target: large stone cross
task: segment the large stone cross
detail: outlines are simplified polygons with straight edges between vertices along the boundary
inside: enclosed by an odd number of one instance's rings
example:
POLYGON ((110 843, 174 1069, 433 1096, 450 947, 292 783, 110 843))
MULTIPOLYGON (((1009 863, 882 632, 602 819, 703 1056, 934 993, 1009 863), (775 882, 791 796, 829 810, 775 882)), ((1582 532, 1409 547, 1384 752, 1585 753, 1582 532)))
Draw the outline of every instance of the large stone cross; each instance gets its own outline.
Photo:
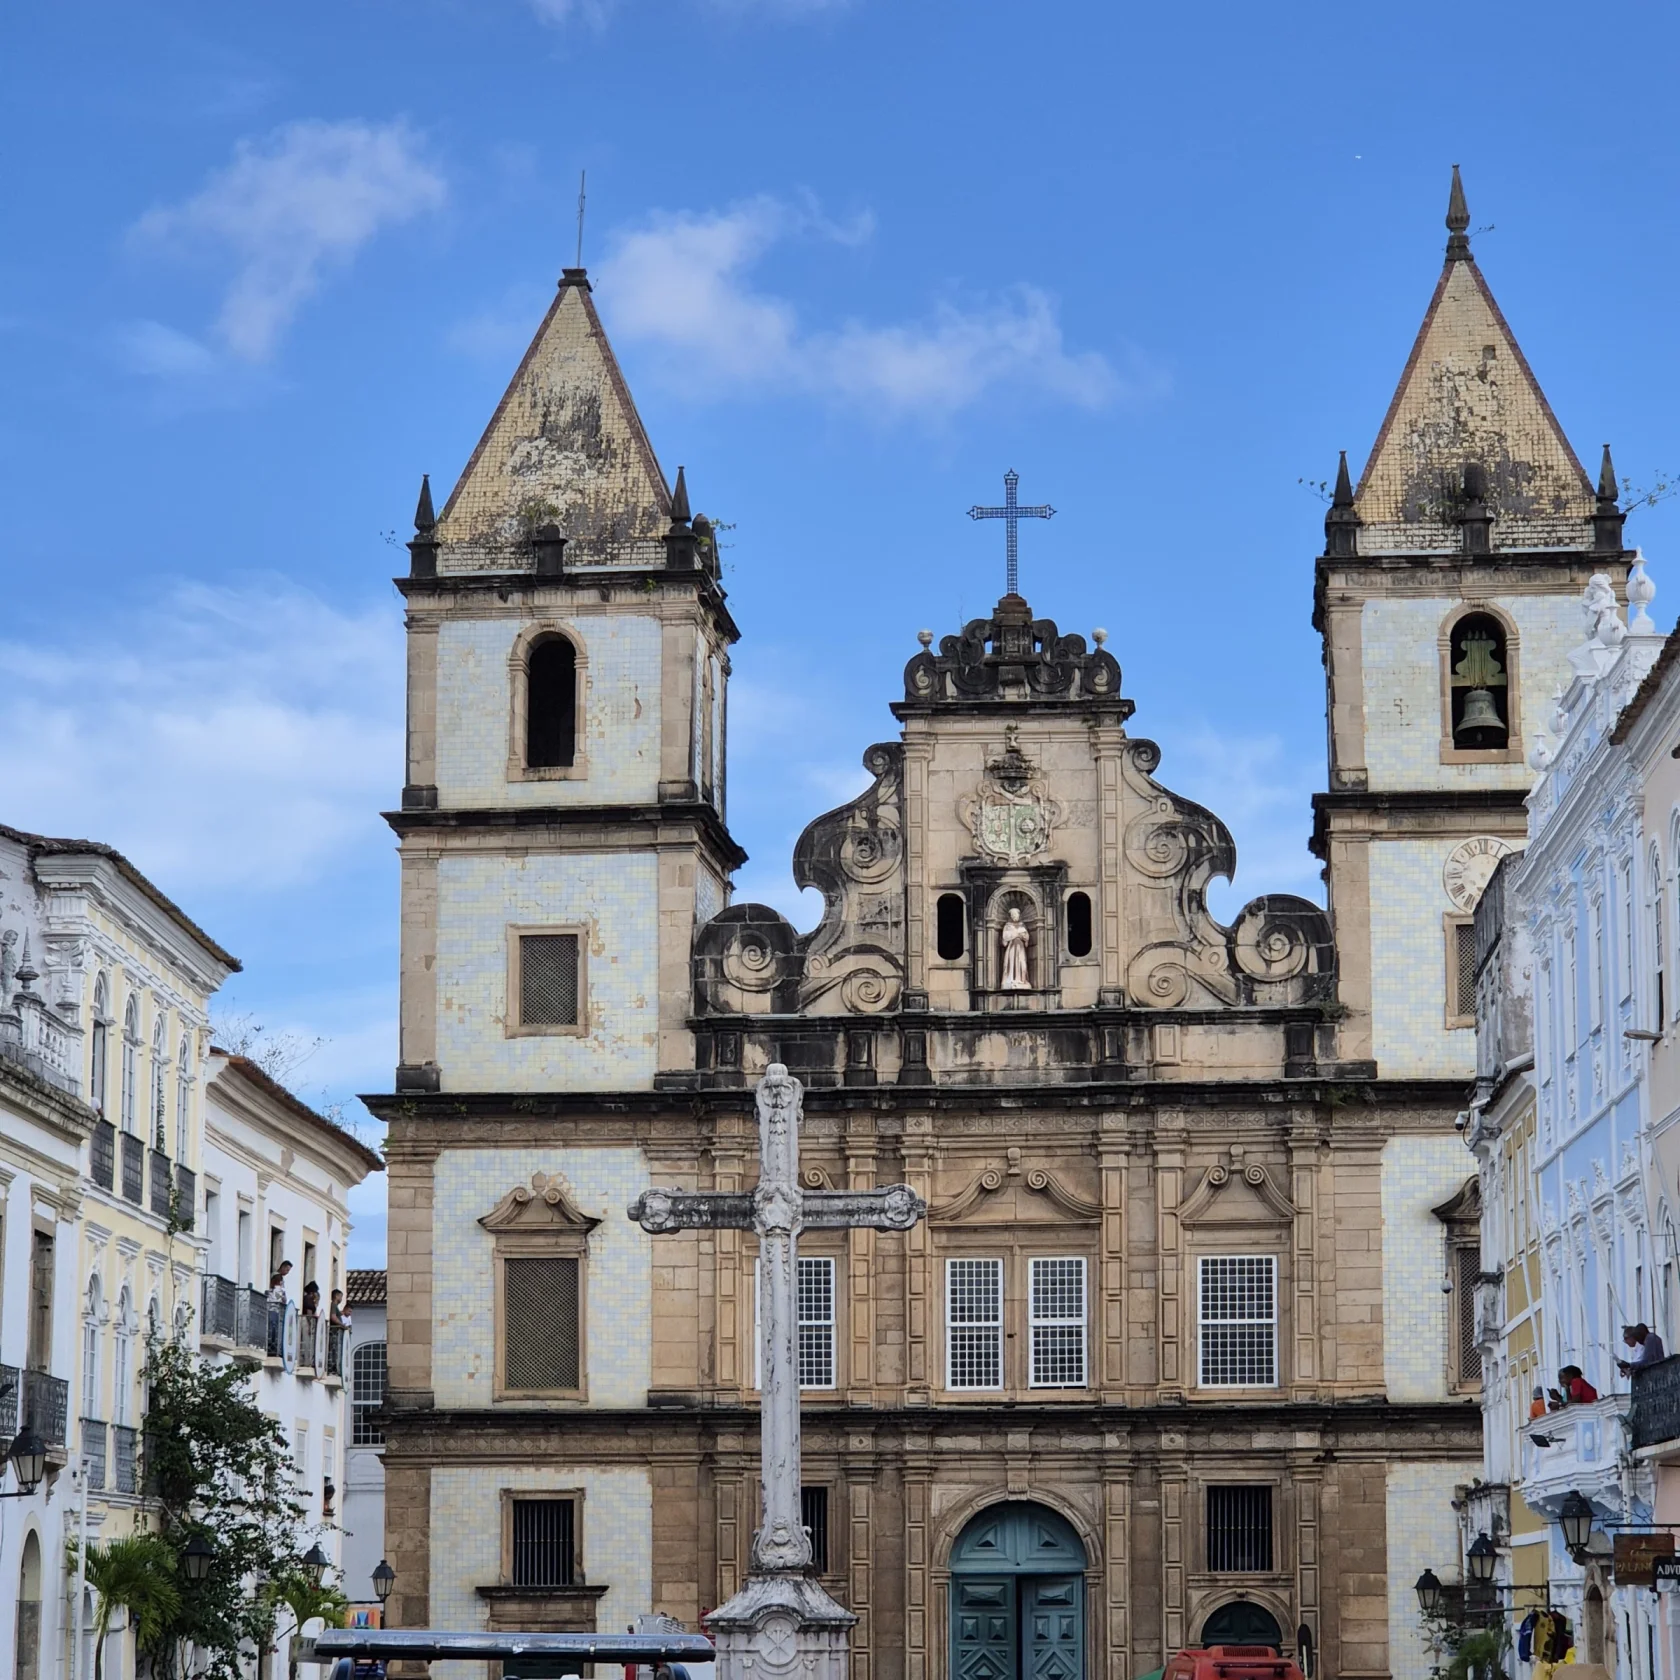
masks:
POLYGON ((628 1216, 654 1235, 695 1228, 752 1230, 760 1241, 761 1459, 764 1522, 752 1541, 752 1575, 801 1574, 811 1568, 811 1545, 801 1520, 800 1403, 797 1362, 797 1238, 801 1229, 864 1228, 906 1231, 926 1214, 925 1202, 906 1184, 865 1192, 801 1190, 798 1172, 798 1127, 802 1109, 802 1086, 781 1064, 771 1064, 756 1090, 760 1140, 760 1183, 751 1193, 701 1192, 656 1188, 643 1193, 628 1209, 628 1216))

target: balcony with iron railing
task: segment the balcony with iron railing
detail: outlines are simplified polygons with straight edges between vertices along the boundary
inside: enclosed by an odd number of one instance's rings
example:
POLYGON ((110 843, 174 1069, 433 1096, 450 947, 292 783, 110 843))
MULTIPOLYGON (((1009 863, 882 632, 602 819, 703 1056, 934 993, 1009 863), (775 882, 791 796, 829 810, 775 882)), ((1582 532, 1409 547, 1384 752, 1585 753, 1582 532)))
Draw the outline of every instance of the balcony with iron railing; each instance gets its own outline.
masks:
POLYGON ((81 1450, 87 1461, 87 1486, 92 1491, 101 1491, 105 1488, 107 1466, 108 1426, 103 1420, 82 1418, 80 1422, 81 1450))
POLYGON ((121 1133, 120 1139, 121 1196, 137 1207, 144 1205, 144 1169, 145 1147, 142 1138, 130 1133, 121 1133))
POLYGON ((49 1448, 63 1448, 66 1442, 68 1407, 68 1381, 41 1371, 26 1370, 23 1374, 22 1418, 38 1433, 49 1448))
POLYGON ((1631 1378, 1632 1397, 1631 1418, 1632 1446, 1646 1457, 1666 1462, 1680 1460, 1680 1356, 1672 1356, 1646 1367, 1634 1369, 1631 1378))
POLYGON ((22 1373, 19 1368, 0 1364, 0 1445, 8 1455, 11 1443, 19 1429, 22 1383, 22 1373))
POLYGON ((183 1164, 177 1163, 174 1170, 175 1203, 174 1215, 183 1231, 192 1232, 196 1224, 196 1173, 183 1164))
POLYGON ((112 1439, 114 1472, 113 1487, 117 1493, 133 1494, 139 1492, 138 1455, 138 1430, 120 1425, 112 1425, 112 1439))
POLYGON ((237 1286, 236 1291, 236 1319, 235 1342, 240 1349, 250 1350, 260 1355, 267 1350, 267 1302, 263 1291, 247 1286, 237 1286))
POLYGON ((148 1150, 149 1172, 149 1207, 151 1212, 161 1218, 168 1219, 171 1212, 173 1182, 172 1165, 166 1154, 156 1148, 148 1150))
POLYGON ((345 1353, 349 1342, 349 1328, 343 1324, 329 1323, 327 1327, 327 1346, 325 1376, 342 1380, 344 1376, 345 1353))
POLYGON ((323 1332, 325 1325, 319 1314, 306 1312, 298 1314, 298 1342, 296 1364, 299 1373, 314 1375, 325 1357, 323 1332))
POLYGON ((95 1184, 109 1193, 115 1188, 115 1164, 116 1148, 114 1127, 107 1121, 101 1119, 93 1129, 90 1146, 90 1171, 95 1184))
POLYGON ((1605 1509, 1618 1508, 1621 1497, 1620 1459, 1626 1447, 1630 1396, 1624 1393, 1607 1395, 1594 1402, 1572 1404, 1528 1422, 1521 1430, 1521 1497, 1531 1509, 1555 1518, 1569 1492, 1577 1492, 1605 1509))
POLYGON ((232 1346, 237 1339, 238 1323, 238 1288, 231 1280, 207 1274, 202 1281, 200 1323, 202 1339, 232 1346))

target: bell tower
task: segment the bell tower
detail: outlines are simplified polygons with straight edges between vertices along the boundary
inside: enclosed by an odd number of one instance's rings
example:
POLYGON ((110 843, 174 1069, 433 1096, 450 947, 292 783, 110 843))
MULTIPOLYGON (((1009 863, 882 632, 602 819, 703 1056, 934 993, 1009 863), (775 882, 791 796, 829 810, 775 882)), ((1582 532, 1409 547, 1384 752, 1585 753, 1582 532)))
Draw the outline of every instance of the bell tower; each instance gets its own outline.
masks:
POLYGON ((1314 624, 1323 637, 1328 709, 1328 790, 1315 798, 1314 852, 1324 861, 1340 962, 1345 1054, 1375 1060, 1378 1077, 1468 1079, 1474 1072, 1474 904, 1499 857, 1523 844, 1529 772, 1524 743, 1543 727, 1580 631, 1579 598, 1591 574, 1603 571, 1621 593, 1629 565, 1608 445, 1596 489, 1564 434, 1471 253, 1468 207, 1456 165, 1448 204, 1446 261, 1400 381, 1356 487, 1342 455, 1316 573, 1314 624))
POLYGON ((585 270, 564 270, 555 299, 441 513, 423 481, 407 577, 396 580, 407 601, 408 669, 407 767, 400 808, 386 817, 402 841, 401 1090, 475 1092, 643 1090, 693 1081, 689 961, 693 929, 725 907, 732 872, 745 858, 726 828, 725 744, 728 649, 738 636, 719 583, 715 535, 705 517, 691 517, 683 470, 669 488, 598 318, 585 270))

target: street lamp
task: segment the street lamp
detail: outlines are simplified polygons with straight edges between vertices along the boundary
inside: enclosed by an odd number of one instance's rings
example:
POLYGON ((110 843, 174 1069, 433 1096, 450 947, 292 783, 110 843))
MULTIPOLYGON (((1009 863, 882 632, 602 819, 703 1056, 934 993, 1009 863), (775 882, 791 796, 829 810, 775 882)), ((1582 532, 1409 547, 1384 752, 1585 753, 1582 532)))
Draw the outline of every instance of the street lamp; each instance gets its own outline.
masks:
POLYGON ((1470 1580, 1477 1585, 1485 1585, 1492 1582, 1497 1564, 1498 1549, 1484 1530, 1468 1548, 1467 1558, 1470 1580))
POLYGON ((1431 1569, 1426 1568, 1416 1581, 1415 1588, 1422 1612, 1427 1618, 1436 1615, 1441 1607, 1443 1595, 1442 1583, 1431 1569))
POLYGON ((10 1459, 19 1484, 17 1493, 5 1497, 26 1497, 34 1493, 45 1473, 46 1447, 42 1437, 27 1423, 11 1446, 10 1459))
POLYGON ((382 1606, 388 1601, 394 1586, 395 1572, 387 1560, 382 1559, 372 1574, 372 1582, 375 1593, 382 1606))
POLYGON ((330 1561, 317 1541, 302 1559, 302 1566, 315 1587, 320 1588, 330 1561))
POLYGON ((208 1578, 214 1559, 214 1550, 202 1532, 195 1531, 181 1552, 181 1560, 188 1583, 199 1584, 208 1578))
POLYGON ((1559 1514, 1559 1521, 1565 1545, 1572 1556, 1580 1556, 1587 1548, 1594 1516, 1590 1503, 1577 1491, 1571 1490, 1563 1500, 1559 1514))

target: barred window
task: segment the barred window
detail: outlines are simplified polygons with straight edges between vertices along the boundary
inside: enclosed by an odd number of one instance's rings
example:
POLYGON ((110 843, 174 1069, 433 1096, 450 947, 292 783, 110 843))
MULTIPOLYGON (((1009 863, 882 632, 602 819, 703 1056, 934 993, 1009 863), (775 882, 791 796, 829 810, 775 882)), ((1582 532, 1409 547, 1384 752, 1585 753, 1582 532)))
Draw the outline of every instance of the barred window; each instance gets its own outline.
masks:
POLYGON ((997 1389, 1002 1387, 1003 1330, 1002 1325, 1003 1267, 1002 1259, 952 1259, 947 1261, 947 1380, 950 1389, 997 1389))
POLYGON ((355 1446, 375 1446, 384 1444, 383 1425, 377 1414, 385 1403, 387 1379, 387 1345, 383 1340, 358 1343, 353 1349, 351 1378, 352 1426, 351 1444, 355 1446))
POLYGON ((826 1486, 801 1487, 801 1521, 807 1532, 811 1546, 813 1571, 820 1575, 829 1573, 829 1551, 828 1518, 829 1491, 826 1486))
POLYGON ((519 935, 519 976, 520 1024, 524 1026, 576 1026, 579 1021, 579 936, 575 933, 545 933, 519 935))
POLYGON ((1447 922, 1447 1014, 1450 1021, 1467 1025, 1474 1023, 1476 1004, 1476 953, 1474 923, 1472 919, 1452 919, 1447 922))
POLYGON ((580 1386, 579 1261, 575 1256, 505 1257, 503 1261, 503 1387, 505 1391, 538 1393, 577 1390, 580 1386))
POLYGON ((511 1574, 513 1586, 556 1587, 576 1584, 576 1502, 570 1499, 520 1499, 512 1501, 511 1522, 511 1574))
POLYGON ((1233 1485, 1206 1488, 1206 1543, 1208 1571, 1221 1573, 1268 1572, 1273 1570, 1272 1489, 1266 1485, 1233 1485))
POLYGON ((1476 1292, 1481 1269, 1479 1244, 1466 1243, 1453 1246, 1456 1323, 1454 1327, 1456 1346, 1453 1350, 1456 1386, 1475 1387, 1482 1379, 1481 1357, 1476 1336, 1476 1292))
POLYGON ((798 1383, 802 1389, 825 1389, 835 1387, 835 1260, 824 1257, 799 1257, 797 1274, 798 1383))
POLYGON ((1232 1387, 1267 1387, 1276 1385, 1276 1260, 1269 1256, 1226 1256, 1202 1256, 1199 1262, 1200 1382, 1203 1386, 1232 1387))
POLYGON ((1031 1259, 1029 1268, 1030 1386, 1070 1388, 1086 1385, 1086 1289, 1085 1260, 1081 1257, 1031 1259))

